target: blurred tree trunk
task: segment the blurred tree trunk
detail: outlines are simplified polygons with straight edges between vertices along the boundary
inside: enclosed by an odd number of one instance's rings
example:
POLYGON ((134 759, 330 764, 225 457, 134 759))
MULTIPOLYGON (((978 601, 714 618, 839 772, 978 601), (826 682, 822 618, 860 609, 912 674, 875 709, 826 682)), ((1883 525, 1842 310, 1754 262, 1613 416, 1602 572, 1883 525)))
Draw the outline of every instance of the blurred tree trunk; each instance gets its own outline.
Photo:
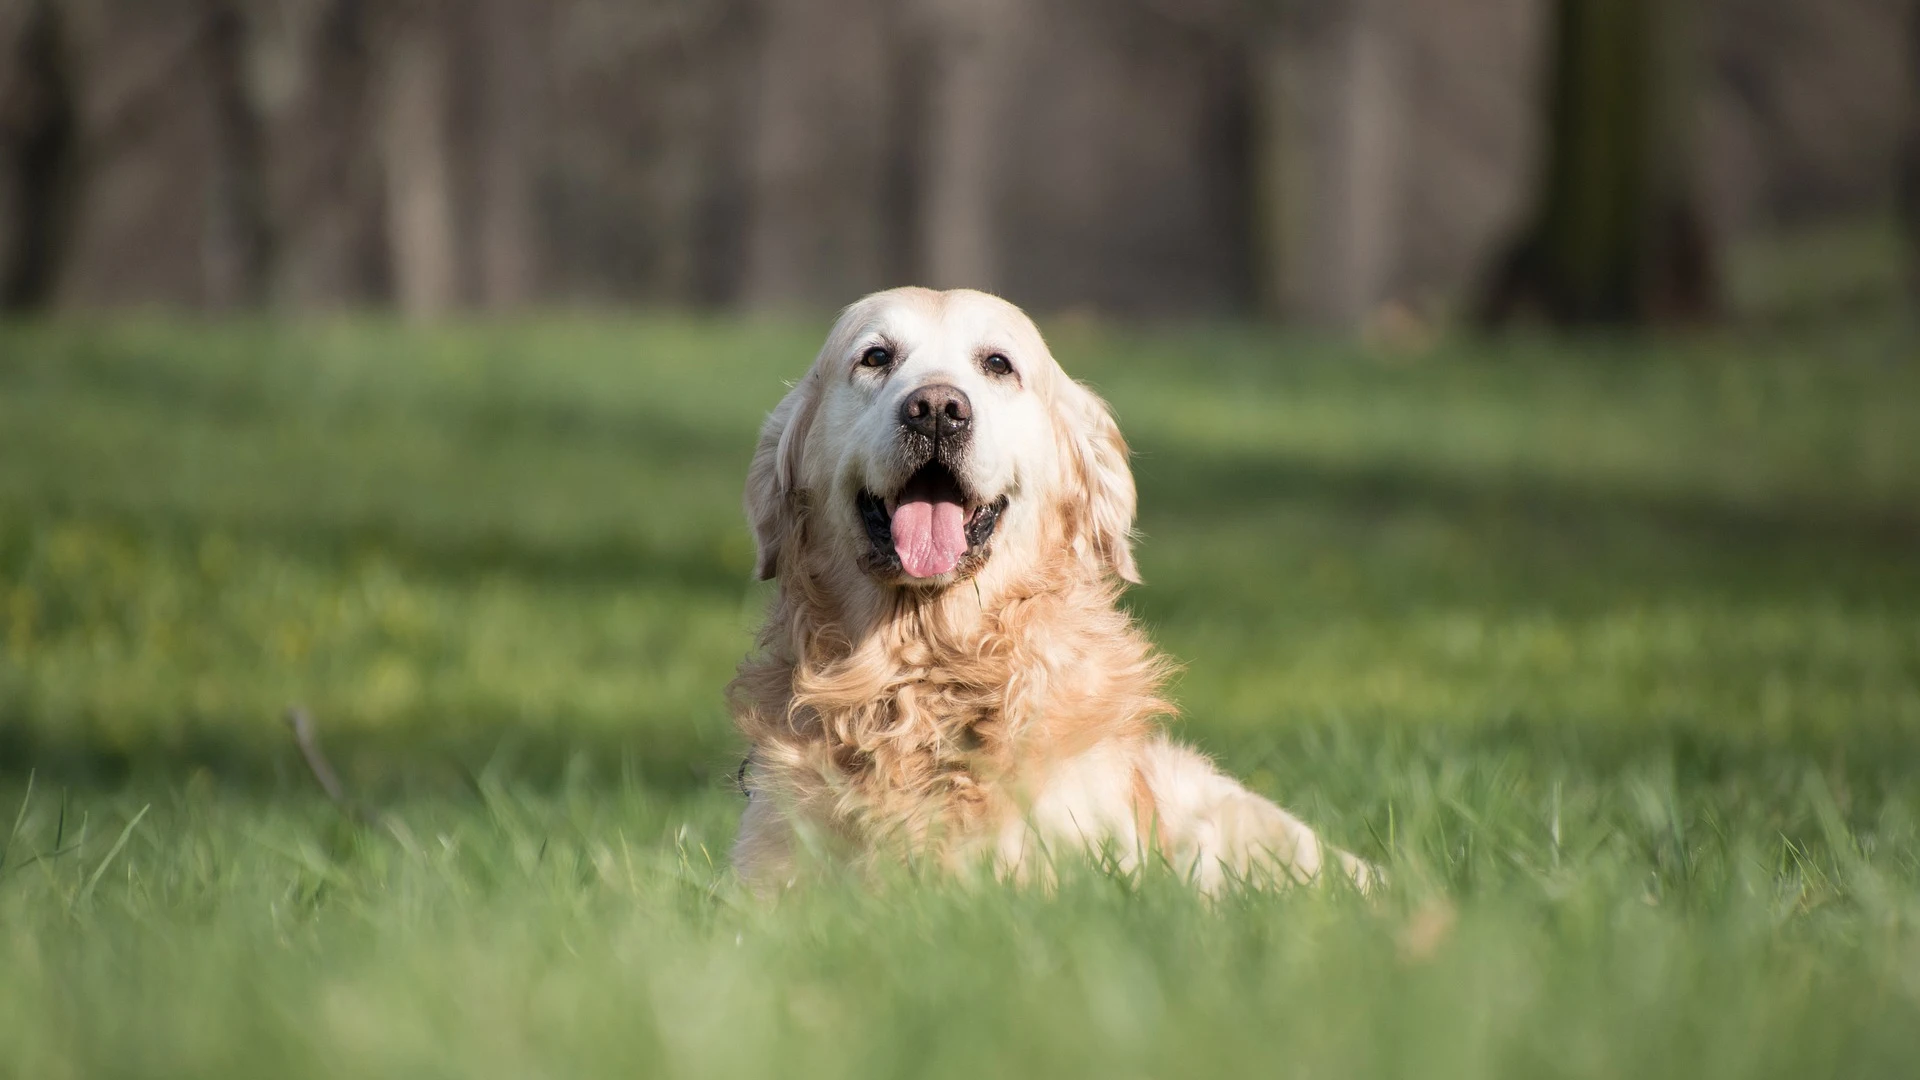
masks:
POLYGON ((412 0, 391 9, 383 58, 384 99, 382 141, 385 173, 388 250, 396 299, 408 318, 429 319, 445 314, 457 301, 458 283, 449 120, 450 96, 446 5, 438 0, 412 0))
POLYGON ((269 202, 264 124, 249 73, 249 30, 244 13, 234 0, 204 0, 205 22, 202 46, 210 95, 213 160, 205 255, 208 297, 216 308, 260 307, 272 296, 277 237, 269 202))
POLYGON ((742 299, 748 306, 769 308, 839 302, 888 282, 889 216, 874 209, 886 206, 894 140, 888 136, 886 121, 899 90, 890 77, 899 52, 900 9, 895 0, 763 0, 757 6, 758 43, 749 171, 749 220, 742 299))
POLYGON ((1400 153, 1404 110, 1402 60, 1389 0, 1341 0, 1277 13, 1249 48, 1248 88, 1252 181, 1253 276, 1259 307, 1270 314, 1339 326, 1355 326, 1391 297, 1398 262, 1404 171, 1400 153))
POLYGON ((77 214, 81 178, 79 117, 75 76, 61 0, 34 0, 26 10, 10 72, 0 76, 0 135, 11 174, 13 221, 9 228, 11 242, 0 267, 0 310, 17 312, 43 308, 55 298, 77 214))
POLYGON ((689 231, 691 254, 686 294, 694 303, 717 307, 733 303, 740 298, 746 272, 755 92, 757 9, 754 0, 716 0, 705 55, 718 75, 697 143, 698 176, 689 231))
POLYGON ((477 13, 481 40, 477 214, 477 234, 480 301, 490 308, 522 306, 532 298, 538 273, 532 163, 538 158, 535 149, 543 22, 540 6, 520 0, 480 0, 477 13))
POLYGON ((276 192, 280 248, 276 271, 278 298, 293 306, 387 303, 393 295, 384 206, 385 174, 378 121, 380 102, 377 43, 382 25, 371 9, 373 0, 321 0, 313 16, 313 29, 288 57, 296 88, 281 122, 289 136, 274 144, 274 172, 286 179, 276 192))
POLYGON ((1544 158, 1538 171, 1533 219, 1497 267, 1480 303, 1480 319, 1490 325, 1532 315, 1560 325, 1698 321, 1716 313, 1718 287, 1715 254, 1693 187, 1691 163, 1695 76, 1693 0, 1557 0, 1551 48, 1544 158))
POLYGON ((1256 31, 1249 49, 1246 72, 1249 182, 1247 186, 1250 233, 1250 271, 1256 307, 1262 314, 1279 319, 1291 314, 1293 281, 1286 265, 1292 246, 1288 209, 1294 202, 1288 172, 1293 157, 1286 144, 1294 126, 1286 111, 1290 101, 1287 74, 1292 64, 1283 40, 1270 31, 1256 31))
POLYGON ((995 183, 1003 165, 997 148, 1004 128, 1003 88, 1009 82, 1008 59, 1020 7, 1018 0, 931 0, 928 32, 931 75, 923 137, 917 226, 925 284, 940 288, 967 287, 993 291, 1000 275, 995 183))
POLYGON ((1907 247, 1909 295, 1915 307, 1920 309, 1920 7, 1916 7, 1909 16, 1908 39, 1908 76, 1907 131, 1902 150, 1896 189, 1899 216, 1907 247))

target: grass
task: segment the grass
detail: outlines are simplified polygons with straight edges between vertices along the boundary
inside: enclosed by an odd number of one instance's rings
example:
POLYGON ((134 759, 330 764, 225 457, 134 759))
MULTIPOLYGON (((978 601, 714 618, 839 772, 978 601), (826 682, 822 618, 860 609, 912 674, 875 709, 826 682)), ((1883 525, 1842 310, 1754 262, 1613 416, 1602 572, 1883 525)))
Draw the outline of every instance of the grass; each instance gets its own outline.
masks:
POLYGON ((1316 888, 1197 901, 1177 882, 1072 867, 1050 895, 922 880, 826 884, 767 908, 741 898, 721 869, 738 806, 721 692, 763 605, 736 501, 755 423, 810 356, 818 326, 562 318, 426 332, 369 322, 241 325, 143 321, 0 327, 0 1073, 37 1077, 139 1075, 686 1075, 1905 1076, 1920 1053, 1920 366, 1907 339, 1866 331, 1765 340, 1454 344, 1402 355, 1221 327, 1127 334, 1071 323, 1054 329, 1062 360, 1111 396, 1137 449, 1147 585, 1128 600, 1184 670, 1182 734, 1394 875, 1379 899, 1316 888), (351 789, 382 816, 354 825, 314 788, 277 717, 292 702, 310 705, 351 789))

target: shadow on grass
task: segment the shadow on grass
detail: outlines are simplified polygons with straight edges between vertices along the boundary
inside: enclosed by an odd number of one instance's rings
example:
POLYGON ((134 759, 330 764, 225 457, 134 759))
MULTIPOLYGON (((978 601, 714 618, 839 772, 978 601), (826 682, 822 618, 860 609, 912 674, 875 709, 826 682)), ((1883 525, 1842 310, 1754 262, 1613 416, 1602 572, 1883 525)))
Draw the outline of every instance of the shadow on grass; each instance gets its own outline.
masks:
MULTIPOLYGON (((530 788, 641 786, 668 793, 731 787, 740 756, 727 731, 693 730, 667 738, 656 728, 624 731, 597 726, 529 730, 506 718, 484 719, 464 716, 440 729, 416 723, 396 730, 330 729, 321 719, 320 738, 325 753, 354 796, 374 802, 402 795, 455 791, 471 786, 471 779, 484 773, 530 788)), ((201 774, 222 788, 255 795, 308 794, 319 790, 282 716, 261 716, 258 723, 109 735, 100 731, 58 732, 0 715, 0 781, 21 781, 31 770, 38 783, 77 790, 115 790, 132 786, 175 786, 201 774)))
POLYGON ((1152 514, 1202 515, 1211 520, 1281 501, 1308 504, 1314 514, 1331 518, 1380 519, 1414 510, 1433 512, 1467 523, 1522 516, 1568 531, 1626 525, 1667 534, 1676 542, 1709 549, 1759 551, 1817 548, 1881 554, 1910 554, 1920 546, 1920 507, 1869 503, 1843 496, 1736 501, 1717 494, 1671 492, 1587 483, 1566 483, 1515 472, 1470 477, 1402 464, 1375 462, 1338 465, 1292 457, 1195 454, 1177 446, 1145 446, 1135 465, 1143 509, 1152 514))
POLYGON ((648 588, 668 587, 715 594, 733 604, 751 587, 750 547, 744 535, 738 544, 665 543, 637 533, 624 534, 608 530, 579 530, 570 535, 545 537, 501 530, 464 530, 381 516, 347 521, 333 515, 286 513, 188 514, 67 508, 57 505, 32 508, 0 506, 0 570, 18 572, 31 546, 30 521, 34 518, 88 522, 131 544, 192 552, 205 537, 217 536, 319 566, 335 568, 370 559, 381 559, 410 576, 433 582, 474 584, 498 576, 546 585, 648 588))

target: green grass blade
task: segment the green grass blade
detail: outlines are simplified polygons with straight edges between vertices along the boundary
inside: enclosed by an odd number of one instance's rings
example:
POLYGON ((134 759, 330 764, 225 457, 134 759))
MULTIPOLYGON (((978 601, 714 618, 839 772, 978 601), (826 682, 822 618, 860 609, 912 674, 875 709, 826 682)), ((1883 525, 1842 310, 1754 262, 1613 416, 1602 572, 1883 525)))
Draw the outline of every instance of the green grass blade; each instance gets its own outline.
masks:
POLYGON ((124 828, 99 864, 91 874, 76 898, 76 905, 84 905, 89 902, 96 887, 107 870, 129 841, 134 831, 150 810, 152 804, 146 804, 140 809, 124 828))

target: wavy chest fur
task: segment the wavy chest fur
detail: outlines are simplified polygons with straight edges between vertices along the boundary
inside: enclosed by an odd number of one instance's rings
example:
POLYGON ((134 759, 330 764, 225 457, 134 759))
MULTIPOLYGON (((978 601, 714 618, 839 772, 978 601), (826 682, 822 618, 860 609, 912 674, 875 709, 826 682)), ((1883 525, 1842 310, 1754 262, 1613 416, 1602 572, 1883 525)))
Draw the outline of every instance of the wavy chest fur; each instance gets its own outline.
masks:
POLYGON ((988 607, 977 591, 963 586, 936 596, 894 592, 866 612, 833 605, 833 584, 803 574, 783 583, 756 655, 745 662, 729 691, 736 722, 751 745, 754 798, 773 797, 801 816, 856 845, 949 843, 984 834, 1026 807, 1050 774, 1064 762, 1104 742, 1145 738, 1154 717, 1172 711, 1158 692, 1169 667, 1114 603, 1116 589, 1102 581, 1056 570, 1027 580, 1055 583, 1043 588, 1002 590, 1007 596, 988 607))

